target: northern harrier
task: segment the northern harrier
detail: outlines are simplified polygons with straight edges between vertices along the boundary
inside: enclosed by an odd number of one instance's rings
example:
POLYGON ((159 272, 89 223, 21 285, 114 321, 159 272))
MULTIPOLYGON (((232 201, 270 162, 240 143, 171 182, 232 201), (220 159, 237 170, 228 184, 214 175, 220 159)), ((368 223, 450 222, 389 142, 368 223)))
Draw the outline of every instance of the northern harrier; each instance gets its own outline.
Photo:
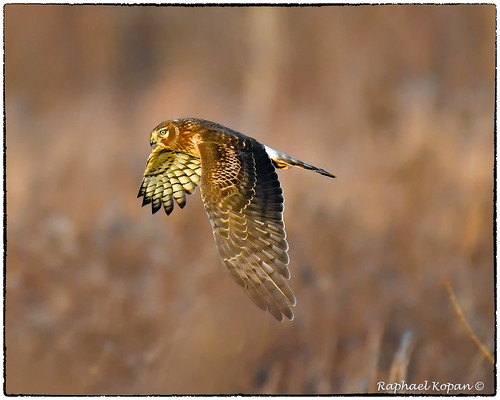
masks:
POLYGON ((284 198, 275 168, 285 169, 295 166, 314 171, 329 177, 335 177, 328 172, 270 148, 249 137, 218 124, 200 119, 186 118, 162 122, 152 131, 150 142, 153 149, 149 157, 138 197, 143 196, 143 206, 152 203, 152 212, 156 213, 162 206, 168 215, 173 211, 175 201, 182 209, 186 203, 186 194, 192 194, 201 181, 201 193, 204 206, 211 223, 216 244, 221 258, 234 280, 243 287, 258 307, 269 312, 281 322, 284 316, 292 320, 294 316, 290 306, 296 305, 296 299, 287 282, 290 278, 288 248, 283 218, 284 198))

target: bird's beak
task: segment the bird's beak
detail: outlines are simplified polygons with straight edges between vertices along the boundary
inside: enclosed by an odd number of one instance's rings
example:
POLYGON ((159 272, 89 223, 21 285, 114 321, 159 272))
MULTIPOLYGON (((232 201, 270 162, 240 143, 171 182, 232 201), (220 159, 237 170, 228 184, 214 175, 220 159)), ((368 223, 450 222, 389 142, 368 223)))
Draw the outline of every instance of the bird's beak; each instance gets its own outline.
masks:
POLYGON ((151 136, 150 141, 150 145, 153 149, 156 148, 157 144, 157 139, 155 134, 153 133, 151 136))

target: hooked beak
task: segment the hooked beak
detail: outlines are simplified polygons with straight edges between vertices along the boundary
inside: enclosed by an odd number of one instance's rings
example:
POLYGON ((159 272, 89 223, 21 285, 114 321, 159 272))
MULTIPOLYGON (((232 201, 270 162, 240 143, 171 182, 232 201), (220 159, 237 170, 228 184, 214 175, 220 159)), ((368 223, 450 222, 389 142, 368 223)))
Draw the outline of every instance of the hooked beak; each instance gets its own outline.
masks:
POLYGON ((150 139, 150 145, 153 149, 156 148, 157 144, 157 139, 155 134, 152 134, 151 138, 150 139))

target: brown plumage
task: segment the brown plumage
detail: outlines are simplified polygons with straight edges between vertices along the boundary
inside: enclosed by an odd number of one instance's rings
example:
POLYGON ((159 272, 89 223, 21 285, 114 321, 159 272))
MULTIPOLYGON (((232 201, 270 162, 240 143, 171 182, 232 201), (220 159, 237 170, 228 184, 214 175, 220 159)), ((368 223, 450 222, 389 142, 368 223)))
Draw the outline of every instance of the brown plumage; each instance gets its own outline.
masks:
POLYGON ((192 194, 200 183, 203 202, 211 223, 216 244, 221 258, 234 280, 244 288, 252 300, 263 310, 267 310, 277 319, 282 321, 284 315, 292 321, 293 315, 291 308, 297 301, 287 282, 290 278, 288 248, 283 218, 284 198, 275 168, 287 168, 295 166, 311 170, 330 177, 335 177, 326 171, 269 148, 251 138, 218 124, 208 121, 190 118, 164 121, 152 130, 150 143, 153 149, 149 157, 138 197, 143 197, 143 206, 151 202, 153 214, 163 207, 167 214, 171 213, 176 202, 182 209, 186 203, 186 194, 192 194))

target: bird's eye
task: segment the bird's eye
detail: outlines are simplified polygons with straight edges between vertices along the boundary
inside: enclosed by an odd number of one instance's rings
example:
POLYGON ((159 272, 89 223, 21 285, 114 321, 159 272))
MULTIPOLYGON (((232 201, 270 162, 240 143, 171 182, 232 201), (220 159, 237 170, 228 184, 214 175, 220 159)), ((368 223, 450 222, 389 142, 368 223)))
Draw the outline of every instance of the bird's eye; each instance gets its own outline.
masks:
POLYGON ((168 130, 165 128, 163 128, 159 130, 158 134, 161 138, 162 137, 168 136, 168 130))

